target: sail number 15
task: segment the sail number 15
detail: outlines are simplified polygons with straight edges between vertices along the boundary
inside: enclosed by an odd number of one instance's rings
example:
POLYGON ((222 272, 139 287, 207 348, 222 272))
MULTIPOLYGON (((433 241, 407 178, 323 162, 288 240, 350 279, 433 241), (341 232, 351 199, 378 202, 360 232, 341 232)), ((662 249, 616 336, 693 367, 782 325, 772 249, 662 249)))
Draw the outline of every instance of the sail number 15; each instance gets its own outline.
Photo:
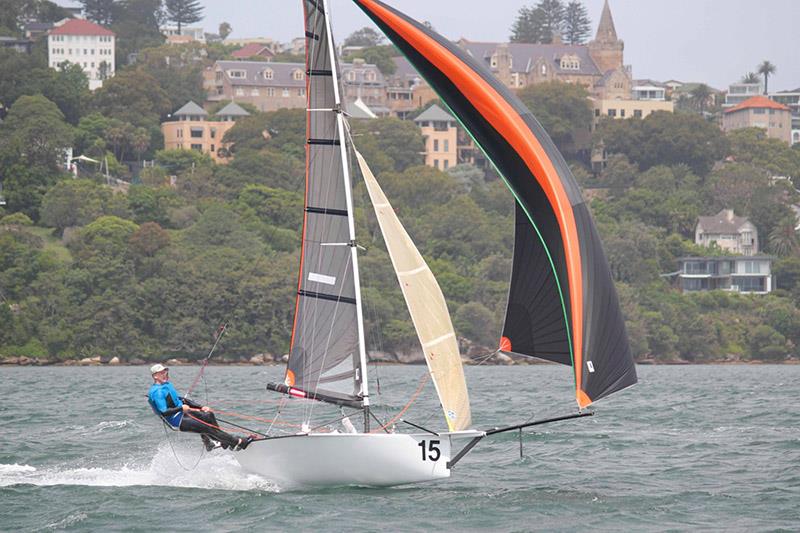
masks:
POLYGON ((428 441, 422 440, 417 444, 421 448, 422 458, 423 461, 429 460, 435 462, 439 460, 441 456, 441 452, 439 446, 441 440, 432 440, 428 441))

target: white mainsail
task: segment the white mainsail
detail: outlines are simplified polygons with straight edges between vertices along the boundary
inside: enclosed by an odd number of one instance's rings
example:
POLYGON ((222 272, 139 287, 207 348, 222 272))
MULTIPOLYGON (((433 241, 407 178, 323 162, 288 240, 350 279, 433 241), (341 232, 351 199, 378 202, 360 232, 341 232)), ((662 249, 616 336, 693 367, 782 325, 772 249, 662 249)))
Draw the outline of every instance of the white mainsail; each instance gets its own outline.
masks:
POLYGON ((403 226, 361 154, 355 150, 356 156, 376 214, 390 257, 415 328, 418 335, 432 379, 444 411, 449 430, 456 431, 468 428, 472 422, 467 389, 457 341, 444 296, 433 274, 419 251, 403 226))

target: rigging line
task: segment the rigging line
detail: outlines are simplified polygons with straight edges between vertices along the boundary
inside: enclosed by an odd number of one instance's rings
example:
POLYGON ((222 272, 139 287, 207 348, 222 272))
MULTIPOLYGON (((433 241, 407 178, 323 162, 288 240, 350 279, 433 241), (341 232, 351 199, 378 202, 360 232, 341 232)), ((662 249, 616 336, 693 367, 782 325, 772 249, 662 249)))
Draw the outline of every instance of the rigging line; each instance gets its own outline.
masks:
POLYGON ((213 409, 213 413, 218 413, 224 416, 239 418, 267 423, 273 425, 280 425, 290 427, 302 427, 298 424, 295 424, 287 422, 277 421, 275 418, 271 419, 263 418, 251 415, 248 415, 232 412, 215 409, 213 409))
POLYGON ((170 446, 172 452, 177 464, 185 471, 190 472, 195 470, 199 464, 205 454, 205 450, 201 448, 201 452, 197 460, 191 469, 185 467, 179 458, 174 448, 173 444, 166 427, 167 423, 162 419, 163 427, 165 433, 165 437, 170 446))
MULTIPOLYGON (((192 391, 197 384, 200 378, 204 376, 204 372, 207 365, 223 335, 225 334, 227 327, 227 322, 225 322, 215 331, 215 341, 210 351, 203 361, 200 369, 192 384, 187 391, 185 395, 186 397, 190 396, 192 391)), ((207 393, 207 386, 206 389, 206 401, 208 400, 207 393)))
POLYGON ((384 430, 395 423, 411 406, 416 400, 419 395, 430 378, 430 374, 426 372, 421 378, 418 386, 416 390, 412 395, 408 402, 399 413, 397 413, 394 417, 377 429, 370 431, 370 433, 376 433, 384 430))
MULTIPOLYGON (((190 412, 186 412, 185 415, 194 420, 208 427, 214 428, 226 432, 230 432, 230 428, 224 428, 219 425, 215 425, 204 421, 198 418, 191 415, 190 412)), ((247 431, 252 433, 248 436, 256 437, 259 433, 249 429, 238 426, 229 422, 225 422, 225 423, 238 428, 243 429, 247 431)))

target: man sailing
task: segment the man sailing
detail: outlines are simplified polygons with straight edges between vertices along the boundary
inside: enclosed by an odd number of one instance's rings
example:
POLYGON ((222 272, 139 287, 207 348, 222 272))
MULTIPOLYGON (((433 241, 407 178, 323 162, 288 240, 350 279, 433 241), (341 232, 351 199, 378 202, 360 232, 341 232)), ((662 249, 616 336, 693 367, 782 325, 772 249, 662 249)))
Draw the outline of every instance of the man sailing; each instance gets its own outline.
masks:
POLYGON ((243 450, 253 441, 252 437, 238 438, 220 429, 214 414, 208 406, 202 406, 186 398, 180 397, 176 389, 169 381, 169 369, 161 364, 155 364, 150 369, 154 382, 148 393, 148 401, 153 411, 161 417, 163 421, 172 427, 183 432, 193 432, 201 434, 202 441, 207 450, 212 450, 217 446, 214 441, 226 449, 243 450))

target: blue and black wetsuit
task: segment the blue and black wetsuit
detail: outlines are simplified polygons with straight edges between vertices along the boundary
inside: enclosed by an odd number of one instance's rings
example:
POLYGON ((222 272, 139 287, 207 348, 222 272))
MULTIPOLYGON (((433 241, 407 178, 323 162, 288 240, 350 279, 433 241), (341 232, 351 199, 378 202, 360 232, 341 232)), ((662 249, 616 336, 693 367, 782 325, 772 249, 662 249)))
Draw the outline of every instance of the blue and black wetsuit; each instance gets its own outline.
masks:
POLYGON ((177 391, 170 382, 160 384, 154 383, 151 387, 148 394, 148 402, 156 414, 172 427, 183 431, 204 434, 221 443, 225 448, 233 448, 239 443, 239 439, 219 429, 219 424, 212 412, 192 411, 190 416, 183 414, 183 405, 185 404, 194 409, 200 409, 202 406, 186 398, 180 397, 177 391))

